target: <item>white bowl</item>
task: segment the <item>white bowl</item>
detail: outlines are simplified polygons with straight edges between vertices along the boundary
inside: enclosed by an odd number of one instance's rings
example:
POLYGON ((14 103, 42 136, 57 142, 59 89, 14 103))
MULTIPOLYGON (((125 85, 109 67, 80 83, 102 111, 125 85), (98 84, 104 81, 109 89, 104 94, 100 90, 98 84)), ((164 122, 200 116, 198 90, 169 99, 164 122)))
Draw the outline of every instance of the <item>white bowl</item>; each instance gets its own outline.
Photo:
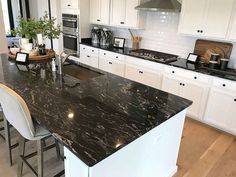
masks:
POLYGON ((10 48, 10 52, 15 55, 18 51, 19 53, 21 49, 19 48, 10 48))

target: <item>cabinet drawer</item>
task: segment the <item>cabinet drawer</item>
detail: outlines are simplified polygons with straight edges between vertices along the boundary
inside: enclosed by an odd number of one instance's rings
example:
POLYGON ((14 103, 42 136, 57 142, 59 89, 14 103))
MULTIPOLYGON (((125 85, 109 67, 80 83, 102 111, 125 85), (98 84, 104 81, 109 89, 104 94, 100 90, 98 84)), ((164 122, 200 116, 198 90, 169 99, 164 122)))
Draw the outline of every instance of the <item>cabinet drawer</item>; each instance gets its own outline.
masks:
POLYGON ((100 50, 99 55, 104 58, 110 58, 121 61, 121 62, 125 62, 125 56, 121 54, 118 54, 114 52, 104 51, 106 50, 100 50))
POLYGON ((183 77, 187 79, 189 79, 193 81, 205 83, 210 83, 210 77, 196 72, 193 72, 177 68, 173 67, 165 67, 165 72, 171 75, 176 76, 183 77))
POLYGON ((224 79, 220 79, 216 78, 214 79, 213 80, 213 86, 224 89, 230 90, 234 92, 236 92, 236 82, 226 80, 224 79))
POLYGON ((99 53, 99 49, 92 47, 84 45, 80 45, 80 52, 83 53, 90 53, 95 54, 95 55, 99 53))

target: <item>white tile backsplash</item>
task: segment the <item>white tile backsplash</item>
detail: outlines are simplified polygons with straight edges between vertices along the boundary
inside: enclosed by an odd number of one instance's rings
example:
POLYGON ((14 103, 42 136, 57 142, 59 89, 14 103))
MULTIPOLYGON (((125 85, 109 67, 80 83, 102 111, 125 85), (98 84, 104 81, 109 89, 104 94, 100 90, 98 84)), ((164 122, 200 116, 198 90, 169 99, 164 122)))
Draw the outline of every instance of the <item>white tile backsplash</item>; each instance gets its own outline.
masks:
MULTIPOLYGON (((195 43, 198 38, 178 34, 178 26, 180 15, 180 13, 170 12, 147 12, 146 28, 143 30, 132 30, 135 35, 139 35, 143 38, 140 47, 163 52, 166 52, 179 55, 181 57, 186 58, 189 53, 193 52, 194 47, 195 43)), ((126 46, 131 47, 131 38, 129 33, 127 29, 124 29, 111 27, 112 31, 114 32, 114 36, 126 38, 127 41, 126 46)), ((234 47, 231 57, 231 61, 229 66, 236 69, 236 50, 234 47)), ((236 43, 233 43, 235 47, 236 43)))

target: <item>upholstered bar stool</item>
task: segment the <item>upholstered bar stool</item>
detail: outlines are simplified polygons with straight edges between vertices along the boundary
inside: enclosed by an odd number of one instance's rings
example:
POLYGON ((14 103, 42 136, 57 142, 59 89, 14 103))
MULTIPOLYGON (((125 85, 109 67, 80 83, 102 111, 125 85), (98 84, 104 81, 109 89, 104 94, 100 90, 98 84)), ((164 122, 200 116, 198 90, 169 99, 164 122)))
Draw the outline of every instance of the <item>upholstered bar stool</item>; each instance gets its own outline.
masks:
POLYGON ((23 162, 32 170, 35 175, 39 177, 43 177, 43 151, 46 150, 50 149, 56 146, 59 153, 59 147, 55 144, 48 147, 43 147, 43 141, 52 135, 45 129, 41 126, 35 121, 32 118, 28 108, 24 100, 15 92, 11 89, 2 84, 0 84, 0 102, 7 122, 9 122, 21 135, 19 143, 19 157, 18 164, 17 177, 22 177, 23 162), (27 140, 32 141, 37 141, 37 152, 35 152, 26 156, 25 155, 25 144, 27 140), (28 163, 27 159, 28 159, 34 156, 35 155, 37 155, 38 165, 38 170, 37 173, 29 163, 28 163))

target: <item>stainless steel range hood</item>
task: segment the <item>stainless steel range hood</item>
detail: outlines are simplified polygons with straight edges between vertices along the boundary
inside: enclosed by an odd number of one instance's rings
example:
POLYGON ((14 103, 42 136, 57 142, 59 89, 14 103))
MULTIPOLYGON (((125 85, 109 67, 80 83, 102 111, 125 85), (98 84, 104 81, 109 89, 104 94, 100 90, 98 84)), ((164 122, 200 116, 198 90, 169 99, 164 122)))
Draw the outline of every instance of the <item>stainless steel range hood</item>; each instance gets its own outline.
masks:
POLYGON ((150 1, 142 3, 138 6, 134 8, 138 10, 155 11, 178 11, 178 13, 181 9, 181 2, 180 4, 179 0, 150 0, 150 1))

